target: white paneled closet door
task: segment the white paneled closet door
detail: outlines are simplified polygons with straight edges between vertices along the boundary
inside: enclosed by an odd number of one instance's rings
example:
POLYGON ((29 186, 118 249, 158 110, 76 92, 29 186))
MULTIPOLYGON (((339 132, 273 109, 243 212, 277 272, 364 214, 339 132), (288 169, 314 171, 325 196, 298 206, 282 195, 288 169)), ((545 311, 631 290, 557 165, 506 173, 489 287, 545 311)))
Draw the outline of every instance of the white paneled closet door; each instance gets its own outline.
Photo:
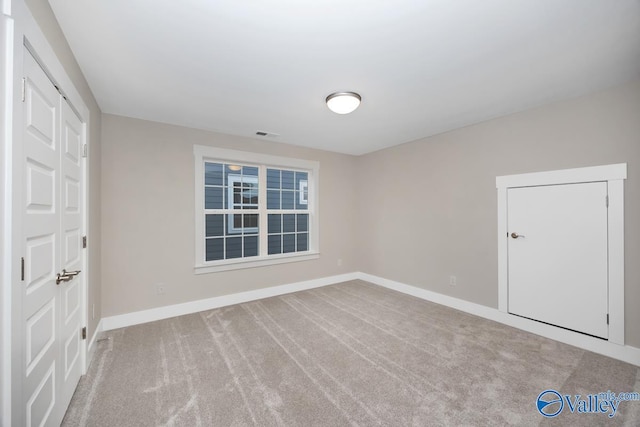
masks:
POLYGON ((31 54, 25 50, 24 60, 23 145, 23 219, 23 280, 21 288, 21 322, 12 327, 21 339, 22 400, 23 418, 25 426, 59 425, 81 374, 81 280, 72 274, 65 277, 69 280, 58 280, 60 273, 80 271, 82 263, 82 151, 84 134, 81 123, 31 54))

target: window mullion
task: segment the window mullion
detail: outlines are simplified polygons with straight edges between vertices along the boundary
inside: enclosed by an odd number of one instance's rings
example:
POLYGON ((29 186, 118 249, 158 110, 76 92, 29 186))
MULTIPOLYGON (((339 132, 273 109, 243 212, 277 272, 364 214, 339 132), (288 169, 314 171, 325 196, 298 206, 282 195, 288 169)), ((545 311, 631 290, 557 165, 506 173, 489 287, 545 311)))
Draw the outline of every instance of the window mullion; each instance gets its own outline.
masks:
POLYGON ((258 201, 259 223, 259 257, 267 257, 268 246, 267 229, 268 224, 267 211, 267 191, 266 166, 261 165, 258 172, 259 176, 258 183, 259 194, 258 201))

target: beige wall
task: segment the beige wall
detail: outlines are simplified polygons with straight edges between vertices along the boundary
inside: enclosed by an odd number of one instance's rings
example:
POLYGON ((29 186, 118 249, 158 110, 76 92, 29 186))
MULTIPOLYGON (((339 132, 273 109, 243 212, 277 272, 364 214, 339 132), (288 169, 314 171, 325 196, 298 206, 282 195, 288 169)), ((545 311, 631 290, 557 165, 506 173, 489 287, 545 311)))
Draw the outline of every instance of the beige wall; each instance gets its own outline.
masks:
POLYGON ((100 264, 101 236, 101 210, 100 201, 101 175, 100 171, 101 163, 100 157, 101 151, 101 112, 80 68, 77 63, 50 7, 48 1, 38 0, 24 0, 65 70, 90 112, 89 144, 90 148, 89 163, 89 190, 90 194, 89 207, 89 225, 88 236, 90 247, 88 287, 89 313, 88 334, 91 338, 101 317, 100 309, 101 305, 101 268, 100 264), (95 304, 95 319, 92 315, 92 308, 95 304))
POLYGON ((492 307, 497 307, 496 176, 500 175, 625 162, 630 166, 625 186, 626 204, 626 338, 629 344, 640 347, 640 313, 634 305, 640 298, 640 213, 640 179, 637 169, 640 159, 640 81, 589 96, 520 113, 366 155, 359 158, 108 115, 102 115, 46 1, 26 0, 27 4, 88 107, 91 115, 90 142, 90 224, 89 331, 91 336, 101 317, 359 270, 492 307), (312 261, 198 276, 193 274, 193 143, 319 160, 321 164, 321 259, 312 261), (166 295, 155 295, 155 283, 165 283, 166 295), (448 286, 449 275, 457 275, 457 287, 448 286), (91 318, 92 305, 96 306, 96 320, 91 318))
POLYGON ((353 231, 356 218, 353 201, 355 193, 355 157, 253 139, 237 137, 111 115, 103 115, 102 126, 102 201, 103 247, 102 251, 103 283, 103 316, 109 316, 218 296, 356 271, 357 267, 352 256, 353 231), (194 144, 206 145, 320 161, 320 259, 251 269, 195 275, 194 236, 194 144), (156 295, 156 283, 164 283, 165 295, 156 295), (342 266, 337 265, 338 258, 343 260, 342 266))
POLYGON ((365 243, 358 246, 358 266, 362 271, 495 308, 498 300, 497 267, 497 197, 495 177, 503 175, 618 163, 628 163, 628 178, 625 182, 625 298, 626 342, 640 348, 640 311, 637 307, 640 296, 640 138, 640 80, 633 83, 581 98, 519 113, 366 155, 358 158, 358 240, 365 243), (449 275, 457 275, 457 287, 449 286, 449 275))
POLYGON ((362 271, 492 307, 497 307, 497 207, 495 177, 501 175, 628 162, 628 178, 625 182, 626 341, 640 348, 640 313, 633 307, 640 297, 640 267, 636 261, 640 255, 640 177, 637 172, 640 156, 640 80, 607 91, 505 117, 359 157, 349 156, 103 114, 102 196, 103 210, 103 283, 103 316, 108 316, 354 271, 362 271), (193 143, 321 161, 321 260, 221 273, 194 275, 193 230, 194 208, 193 143), (164 283, 166 295, 155 295, 155 284, 164 283), (449 275, 457 276, 457 287, 449 286, 449 275), (344 265, 336 266, 340 257, 344 265))

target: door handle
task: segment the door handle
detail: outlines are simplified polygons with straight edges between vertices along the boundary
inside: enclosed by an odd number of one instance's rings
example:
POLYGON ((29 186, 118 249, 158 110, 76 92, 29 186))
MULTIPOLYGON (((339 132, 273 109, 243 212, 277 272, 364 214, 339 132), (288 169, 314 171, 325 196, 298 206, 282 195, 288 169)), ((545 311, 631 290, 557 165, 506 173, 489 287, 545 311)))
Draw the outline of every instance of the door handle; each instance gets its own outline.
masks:
POLYGON ((58 273, 57 276, 56 281, 56 285, 58 285, 62 282, 67 282, 71 280, 81 272, 80 270, 72 271, 67 272, 66 269, 63 269, 62 274, 58 273))
POLYGON ((525 238, 525 236, 524 235, 520 235, 517 233, 513 232, 512 231, 511 236, 514 239, 521 238, 525 238))

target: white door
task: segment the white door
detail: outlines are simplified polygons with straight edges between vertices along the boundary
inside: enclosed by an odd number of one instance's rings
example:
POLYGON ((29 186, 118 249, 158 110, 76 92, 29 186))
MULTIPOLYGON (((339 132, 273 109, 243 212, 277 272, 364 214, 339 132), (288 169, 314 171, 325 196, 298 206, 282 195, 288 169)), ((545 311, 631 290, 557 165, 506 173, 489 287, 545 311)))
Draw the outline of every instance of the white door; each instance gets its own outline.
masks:
MULTIPOLYGON (((84 194, 82 168, 82 155, 84 143, 84 132, 83 125, 65 99, 61 99, 61 189, 61 268, 68 272, 79 272, 82 267, 82 212, 83 204, 82 195, 84 194)), ((63 414, 72 397, 81 375, 81 326, 82 322, 81 307, 82 290, 80 277, 74 277, 70 281, 61 283, 59 287, 61 300, 60 320, 61 368, 60 380, 62 384, 60 389, 63 414)))
POLYGON ((515 188, 508 188, 507 193, 508 249, 508 309, 510 313, 602 338, 608 338, 607 309, 608 305, 607 236, 607 182, 602 182, 515 188))
POLYGON ((79 269, 81 257, 81 180, 77 130, 78 119, 69 115, 68 106, 32 56, 25 49, 24 62, 25 84, 23 118, 23 148, 24 152, 23 175, 23 284, 21 288, 22 320, 15 331, 21 339, 21 361, 18 365, 22 371, 22 406, 25 412, 17 419, 23 419, 25 426, 59 425, 80 375, 79 338, 81 317, 80 280, 57 283, 56 277, 64 269, 79 269))

